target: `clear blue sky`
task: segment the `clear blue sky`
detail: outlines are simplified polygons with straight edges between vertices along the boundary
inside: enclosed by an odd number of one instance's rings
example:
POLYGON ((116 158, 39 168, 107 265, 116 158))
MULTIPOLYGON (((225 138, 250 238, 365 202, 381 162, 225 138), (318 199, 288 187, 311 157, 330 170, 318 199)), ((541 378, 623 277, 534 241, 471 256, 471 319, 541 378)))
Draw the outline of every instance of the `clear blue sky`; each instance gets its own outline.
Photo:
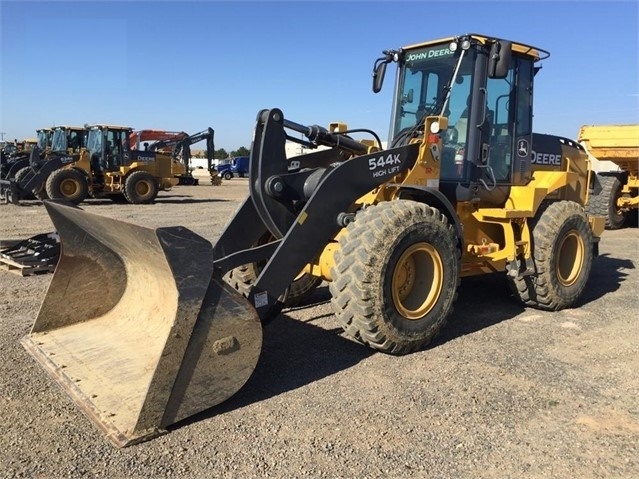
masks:
POLYGON ((346 121, 350 127, 375 129, 384 140, 388 134, 392 94, 392 80, 377 96, 371 92, 371 72, 374 60, 386 49, 457 34, 477 32, 528 43, 552 52, 536 79, 534 130, 575 138, 582 124, 639 122, 638 1, 367 1, 324 1, 250 2, 246 1, 42 2, 1 0, 0 5, 1 76, 1 129, 6 139, 33 137, 37 128, 60 124, 109 123, 124 124, 140 129, 184 130, 193 134, 210 126, 216 130, 216 147, 231 151, 250 144, 256 115, 261 108, 281 107, 286 117, 299 123, 327 125, 330 121, 346 121))

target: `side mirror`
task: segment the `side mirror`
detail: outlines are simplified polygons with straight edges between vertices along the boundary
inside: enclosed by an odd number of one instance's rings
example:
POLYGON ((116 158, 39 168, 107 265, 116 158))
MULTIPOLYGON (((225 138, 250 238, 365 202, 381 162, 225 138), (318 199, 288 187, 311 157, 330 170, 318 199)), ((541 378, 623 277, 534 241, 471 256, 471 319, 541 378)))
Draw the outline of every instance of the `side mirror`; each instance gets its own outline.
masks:
POLYGON ((373 72, 373 92, 378 93, 381 91, 384 79, 387 64, 386 57, 380 59, 375 63, 377 63, 373 72))
POLYGON ((488 65, 488 78, 501 79, 506 78, 510 64, 512 52, 512 42, 500 40, 495 42, 491 47, 488 65))

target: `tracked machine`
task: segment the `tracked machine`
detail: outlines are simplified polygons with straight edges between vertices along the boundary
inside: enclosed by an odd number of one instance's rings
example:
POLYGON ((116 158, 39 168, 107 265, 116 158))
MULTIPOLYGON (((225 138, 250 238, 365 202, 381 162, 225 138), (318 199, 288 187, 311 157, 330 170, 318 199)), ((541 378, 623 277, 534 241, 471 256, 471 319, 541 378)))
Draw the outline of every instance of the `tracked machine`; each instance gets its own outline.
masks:
MULTIPOLYGON (((62 256, 31 332, 21 342, 115 445, 124 446, 152 438, 174 423, 224 401, 242 387, 253 372, 261 351, 262 325, 280 312, 293 288, 304 277, 328 281, 335 313, 348 335, 379 351, 397 355, 415 352, 430 342, 450 316, 462 276, 498 273, 507 277, 515 297, 528 306, 550 311, 576 306, 586 284, 605 220, 585 214, 590 171, 587 155, 577 142, 547 135, 532 136, 533 84, 538 62, 550 55, 540 48, 482 35, 468 34, 387 51, 375 62, 373 91, 380 91, 388 64, 398 64, 390 147, 383 149, 376 133, 357 141, 345 125, 309 126, 290 121, 280 109, 261 110, 257 116, 250 158, 250 192, 214 244, 181 226, 150 229, 90 214, 52 201, 45 204, 62 242, 62 256), (284 146, 287 140, 325 149, 287 159, 284 146)), ((318 283, 305 283, 307 290, 318 283)))

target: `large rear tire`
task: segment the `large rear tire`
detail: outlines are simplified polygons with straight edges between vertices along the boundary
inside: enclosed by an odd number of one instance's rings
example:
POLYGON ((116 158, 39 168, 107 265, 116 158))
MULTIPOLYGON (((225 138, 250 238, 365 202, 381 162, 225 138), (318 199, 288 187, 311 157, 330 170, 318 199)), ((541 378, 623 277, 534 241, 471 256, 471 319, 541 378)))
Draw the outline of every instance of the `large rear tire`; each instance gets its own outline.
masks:
POLYGON ((151 174, 145 171, 134 171, 128 175, 125 181, 123 193, 129 203, 134 204, 145 204, 152 203, 157 197, 159 189, 158 184, 151 174))
POLYGON ((585 211, 592 216, 602 216, 606 218, 605 227, 609 230, 613 230, 620 229, 626 221, 627 213, 618 209, 617 202, 622 193, 622 185, 619 179, 614 176, 606 176, 596 175, 594 187, 591 189, 588 204, 585 211))
POLYGON ((87 179, 84 174, 77 170, 72 168, 63 168, 52 172, 47 179, 45 188, 47 194, 50 199, 63 199, 74 204, 79 204, 87 198, 88 194, 88 184, 87 179))
POLYGON ((460 280, 460 252, 457 246, 458 242, 452 227, 438 210, 418 202, 405 200, 394 200, 369 207, 358 213, 354 222, 348 225, 339 242, 340 247, 334 258, 335 264, 331 271, 333 281, 329 284, 334 312, 346 333, 374 349, 397 355, 410 353, 427 345, 440 331, 452 310, 460 280))
POLYGON ((586 214, 579 204, 569 201, 558 201, 543 205, 531 225, 532 231, 532 250, 535 273, 531 275, 509 279, 513 292, 525 305, 544 310, 555 311, 570 307, 575 303, 584 290, 589 276, 593 258, 592 242, 593 236, 586 214))

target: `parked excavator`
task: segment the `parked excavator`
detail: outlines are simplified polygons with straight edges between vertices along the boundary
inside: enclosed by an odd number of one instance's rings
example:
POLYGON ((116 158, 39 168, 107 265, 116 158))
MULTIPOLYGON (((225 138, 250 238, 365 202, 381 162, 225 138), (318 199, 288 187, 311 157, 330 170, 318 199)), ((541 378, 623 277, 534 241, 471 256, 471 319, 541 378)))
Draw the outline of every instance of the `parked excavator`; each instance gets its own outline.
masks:
POLYGON ((278 315, 297 276, 307 274, 328 281, 335 313, 348 335, 379 351, 400 356, 423 348, 440 331, 452 311, 461 277, 498 272, 506 277, 516 298, 527 306, 552 311, 575 306, 585 288, 604 225, 603 217, 588 217, 584 211, 590 176, 589 159, 580 144, 564 137, 532 136, 532 89, 538 62, 550 54, 534 46, 477 34, 468 34, 385 51, 374 65, 373 92, 380 92, 388 64, 395 63, 398 68, 389 148, 384 149, 376 132, 333 124, 326 128, 292 122, 277 108, 262 110, 257 115, 250 157, 249 193, 214 244, 181 226, 148 229, 54 202, 44 202, 62 241, 62 256, 31 332, 21 340, 26 349, 116 446, 130 445, 163 434, 168 426, 230 398, 249 379, 260 356, 263 323, 278 315), (287 159, 284 148, 288 139, 310 148, 330 147, 287 159), (236 272, 237 283, 231 286, 222 278, 236 272))
POLYGON ((206 144, 207 168, 213 185, 220 184, 221 182, 213 165, 214 151, 214 130, 210 128, 189 136, 186 132, 169 132, 157 130, 142 130, 131 135, 131 148, 140 149, 141 143, 146 140, 156 140, 152 144, 144 143, 144 150, 155 151, 171 154, 174 159, 172 173, 179 181, 179 185, 199 185, 199 179, 193 176, 191 170, 191 145, 205 140, 206 144))
MULTIPOLYGON (((129 146, 131 150, 144 150, 148 152, 149 142, 156 142, 166 140, 174 140, 186 138, 189 135, 183 131, 171 131, 163 130, 145 129, 132 131, 129 137, 129 146)), ((168 151, 161 151, 164 153, 171 153, 168 151)), ((162 148, 156 148, 159 152, 162 148)))

